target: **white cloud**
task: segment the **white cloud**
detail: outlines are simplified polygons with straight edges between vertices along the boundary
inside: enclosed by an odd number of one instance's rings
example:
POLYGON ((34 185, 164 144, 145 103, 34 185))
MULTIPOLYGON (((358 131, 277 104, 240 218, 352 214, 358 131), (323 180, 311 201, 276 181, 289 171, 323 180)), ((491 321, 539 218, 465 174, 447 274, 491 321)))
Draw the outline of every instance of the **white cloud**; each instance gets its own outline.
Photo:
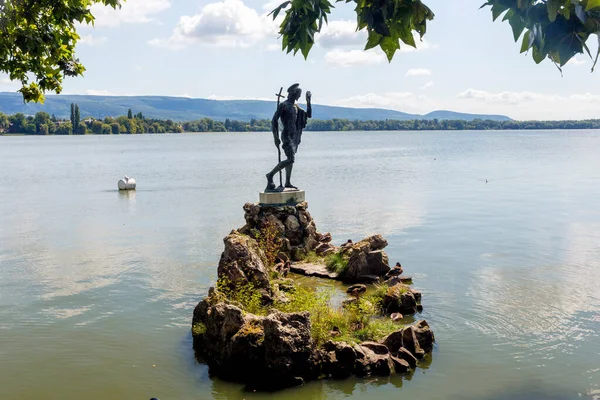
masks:
POLYGON ((191 16, 182 16, 172 35, 167 39, 152 39, 149 44, 176 49, 180 49, 195 43, 199 43, 224 47, 249 47, 255 45, 267 37, 276 36, 277 30, 277 23, 265 15, 259 15, 256 10, 246 6, 241 0, 225 0, 221 2, 211 3, 204 6, 199 14, 191 16))
POLYGON ((275 100, 275 95, 273 98, 259 97, 250 97, 238 96, 220 95, 212 94, 204 98, 211 100, 254 100, 271 101, 275 100))
POLYGON ((600 102, 600 96, 589 93, 584 93, 586 94, 575 94, 570 96, 569 98, 573 100, 579 101, 590 102, 600 102))
MULTIPOLYGON (((364 48, 367 41, 367 34, 366 30, 357 31, 357 26, 356 21, 346 20, 336 20, 324 25, 320 33, 316 35, 316 43, 322 47, 327 49, 331 49, 343 47, 364 48)), ((400 42, 401 47, 399 53, 408 53, 437 48, 437 45, 432 44, 426 40, 421 40, 418 34, 414 33, 413 37, 417 47, 415 48, 400 42)))
POLYGON ((427 69, 409 69, 405 75, 405 76, 409 77, 410 76, 431 76, 432 74, 431 70, 427 69))
POLYGON ((284 3, 284 0, 269 0, 262 6, 263 10, 267 11, 267 13, 270 13, 273 9, 277 8, 280 4, 284 3))
POLYGON ((434 101, 423 95, 418 95, 411 92, 390 92, 381 94, 370 93, 363 95, 358 95, 336 101, 335 105, 360 108, 379 108, 395 110, 410 113, 425 113, 437 108, 437 105, 434 101))
POLYGON ((156 21, 156 16, 171 7, 171 0, 128 0, 122 4, 121 9, 117 8, 116 10, 109 6, 105 6, 99 3, 91 7, 92 13, 95 17, 95 26, 104 26, 113 27, 122 24, 134 24, 147 23, 152 21, 156 21))
POLYGON ((579 66, 585 65, 586 63, 586 61, 585 60, 581 60, 576 57, 572 57, 566 65, 579 66))
POLYGON ((118 96, 118 95, 114 93, 107 90, 102 90, 88 89, 90 90, 86 90, 85 93, 86 95, 101 96, 118 96))
POLYGON ((325 48, 335 48, 347 46, 356 47, 361 47, 365 45, 367 37, 366 31, 356 31, 357 26, 355 21, 341 21, 330 21, 328 24, 323 26, 321 32, 316 37, 316 43, 325 48))
POLYGON ((513 92, 509 91, 493 93, 482 90, 472 89, 467 89, 467 90, 457 95, 457 97, 465 99, 472 99, 492 103, 514 104, 513 105, 536 100, 554 101, 565 99, 560 96, 556 95, 547 95, 525 91, 521 92, 513 92))
POLYGON ((91 46, 98 46, 102 45, 106 43, 108 39, 106 39, 108 38, 103 36, 97 37, 90 35, 83 35, 78 42, 80 44, 91 46))
POLYGON ((16 90, 21 87, 20 86, 20 82, 18 81, 11 81, 9 77, 5 75, 6 76, 0 76, 0 90, 5 91, 12 91, 16 90))
POLYGON ((274 44, 270 44, 266 47, 266 51, 281 51, 282 46, 280 45, 282 44, 278 44, 272 43, 274 44))
POLYGON ((493 92, 475 89, 469 89, 456 95, 459 101, 454 102, 453 106, 470 112, 504 114, 517 119, 528 120, 534 119, 541 120, 580 119, 598 118, 598 109, 600 109, 600 95, 589 93, 562 95, 547 93, 540 93, 525 91, 519 92, 515 91, 493 92))
POLYGON ((338 49, 327 52, 325 56, 325 61, 328 65, 345 68, 349 67, 365 65, 373 65, 380 64, 386 61, 386 58, 382 51, 372 50, 369 51, 355 50, 346 51, 338 49))
POLYGON ((430 88, 434 86, 434 82, 432 81, 430 81, 424 84, 424 85, 419 87, 419 89, 423 90, 426 89, 430 88))

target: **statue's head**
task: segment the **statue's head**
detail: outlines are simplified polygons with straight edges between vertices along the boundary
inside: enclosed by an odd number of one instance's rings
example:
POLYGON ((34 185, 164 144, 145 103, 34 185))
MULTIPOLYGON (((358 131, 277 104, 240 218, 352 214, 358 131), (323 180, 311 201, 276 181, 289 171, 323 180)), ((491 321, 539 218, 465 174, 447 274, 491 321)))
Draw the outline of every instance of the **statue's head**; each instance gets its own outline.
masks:
POLYGON ((301 98, 302 90, 300 88, 298 83, 296 83, 288 88, 288 99, 295 101, 296 101, 301 98))

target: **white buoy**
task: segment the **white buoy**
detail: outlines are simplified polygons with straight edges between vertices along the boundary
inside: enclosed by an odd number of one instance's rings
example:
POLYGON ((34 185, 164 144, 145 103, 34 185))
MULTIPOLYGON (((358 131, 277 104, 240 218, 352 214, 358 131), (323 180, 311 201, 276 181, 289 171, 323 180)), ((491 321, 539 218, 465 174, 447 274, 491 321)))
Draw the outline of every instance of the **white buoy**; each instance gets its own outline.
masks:
POLYGON ((135 190, 136 188, 136 182, 134 179, 130 178, 126 175, 124 178, 118 181, 118 186, 119 190, 135 190))

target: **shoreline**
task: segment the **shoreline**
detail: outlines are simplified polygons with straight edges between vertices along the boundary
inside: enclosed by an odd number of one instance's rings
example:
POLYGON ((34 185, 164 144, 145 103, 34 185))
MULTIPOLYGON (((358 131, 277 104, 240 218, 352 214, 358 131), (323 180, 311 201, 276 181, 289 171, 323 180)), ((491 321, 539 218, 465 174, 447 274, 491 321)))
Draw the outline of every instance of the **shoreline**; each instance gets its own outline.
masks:
MULTIPOLYGON (((405 130, 401 129, 395 130, 362 130, 358 129, 352 130, 307 130, 307 132, 316 133, 334 133, 357 132, 363 133, 380 132, 390 133, 395 132, 417 133, 424 132, 534 132, 583 131, 600 131, 600 127, 596 128, 530 128, 508 129, 435 129, 405 130)), ((0 137, 77 137, 100 136, 146 136, 183 135, 224 134, 239 133, 241 134, 272 133, 268 131, 200 131, 196 132, 176 132, 154 133, 138 133, 132 134, 128 133, 114 134, 99 134, 89 133, 82 135, 68 135, 50 134, 46 135, 40 134, 14 133, 0 133, 0 137)))

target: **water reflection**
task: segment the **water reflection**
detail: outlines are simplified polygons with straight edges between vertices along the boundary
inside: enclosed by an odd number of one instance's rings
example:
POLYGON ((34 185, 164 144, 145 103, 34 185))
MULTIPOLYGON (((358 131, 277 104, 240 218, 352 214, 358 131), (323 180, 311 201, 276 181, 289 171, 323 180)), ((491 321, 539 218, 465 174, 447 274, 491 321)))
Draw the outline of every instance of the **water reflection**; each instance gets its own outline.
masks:
MULTIPOLYGON (((285 397, 302 399, 371 398, 483 399, 526 398, 552 399, 600 397, 600 290, 600 213, 596 210, 600 194, 598 132, 374 133, 309 133, 298 156, 297 182, 307 190, 309 209, 322 232, 330 231, 338 242, 383 232, 390 244, 387 249, 392 261, 400 260, 424 294, 424 317, 435 331, 437 342, 433 357, 411 376, 383 379, 316 382, 285 392, 285 397)), ((208 377, 207 367, 194 362, 189 333, 192 309, 214 281, 224 235, 243 224, 242 204, 255 200, 273 160, 271 134, 39 138, 4 138, 0 151, 0 356, 9 362, 0 367, 0 387, 7 398, 37 398, 45 396, 67 399, 134 398, 279 398, 282 394, 244 393, 241 387, 208 377), (114 182, 125 171, 144 183, 142 190, 115 193, 114 182)), ((346 297, 342 285, 331 283, 337 302, 346 297)))

